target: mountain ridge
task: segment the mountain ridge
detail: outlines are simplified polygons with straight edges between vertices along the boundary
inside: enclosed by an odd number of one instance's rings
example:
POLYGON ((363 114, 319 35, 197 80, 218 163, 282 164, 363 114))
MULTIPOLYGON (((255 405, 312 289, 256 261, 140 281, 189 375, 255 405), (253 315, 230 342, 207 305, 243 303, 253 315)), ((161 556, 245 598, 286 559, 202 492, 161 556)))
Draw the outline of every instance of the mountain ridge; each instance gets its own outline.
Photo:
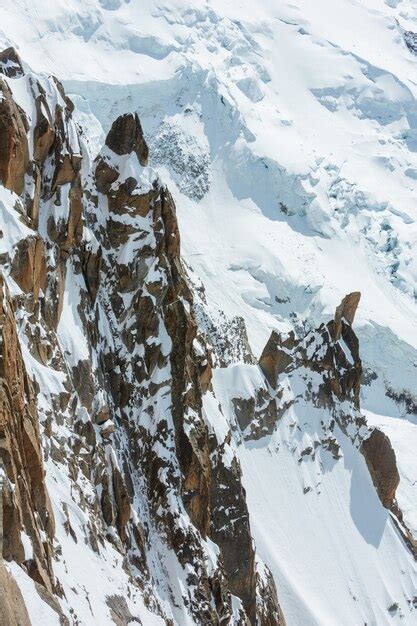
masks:
MULTIPOLYGON (((65 411, 72 411, 54 369, 64 368, 70 389, 78 389, 82 433, 69 436, 94 441, 89 421, 111 442, 121 438, 118 412, 143 374, 129 363, 114 366, 125 352, 143 344, 146 376, 168 355, 147 343, 157 325, 150 301, 163 292, 150 280, 151 300, 131 291, 145 279, 150 250, 130 229, 149 233, 142 196, 151 198, 157 177, 166 181, 173 196, 163 194, 160 221, 175 199, 182 242, 182 266, 198 341, 185 351, 194 363, 187 375, 177 369, 177 396, 189 375, 195 391, 201 385, 201 407, 197 400, 197 438, 183 461, 174 453, 192 525, 207 529, 207 473, 208 463, 219 482, 233 475, 237 491, 246 490, 246 507, 258 554, 271 569, 284 615, 288 624, 370 623, 413 622, 415 573, 412 555, 416 530, 412 455, 415 417, 415 306, 413 298, 414 177, 412 55, 401 27, 413 32, 411 4, 337 1, 337 10, 322 0, 323 15, 302 2, 273 8, 263 2, 259 15, 250 15, 244 2, 239 21, 230 14, 231 6, 192 7, 185 13, 181 1, 163 9, 148 3, 141 9, 141 33, 129 36, 139 25, 132 3, 85 5, 85 26, 95 13, 98 29, 88 35, 73 22, 55 38, 54 73, 62 76, 63 50, 76 50, 80 36, 92 57, 74 81, 74 69, 66 61, 65 84, 76 105, 70 116, 60 84, 35 74, 13 54, 2 65, 7 81, 15 87, 7 119, 15 119, 18 149, 11 169, 6 158, 1 178, 23 195, 23 204, 2 189, 3 239, 2 254, 17 309, 19 336, 30 380, 34 381, 42 428, 53 432, 65 411), (358 291, 362 294, 353 332, 359 341, 363 373, 345 374, 357 360, 343 338, 335 341, 336 367, 317 359, 304 344, 310 336, 326 350, 325 330, 343 296, 358 291), (141 131, 150 147, 149 161, 118 155, 104 145, 113 121, 129 111, 139 114, 141 131), (43 87, 47 101, 59 104, 65 113, 55 140, 46 120, 36 126, 30 92, 23 87, 29 75, 43 87), (256 364, 270 336, 270 358, 285 357, 268 381, 256 364), (126 63, 115 86, 115 72, 98 50, 117 46, 126 63), (23 137, 35 132, 37 151, 33 171, 23 137), (112 338, 93 350, 106 355, 105 363, 91 357, 91 343, 106 337, 103 320, 112 338), (353 379, 356 387, 345 408, 335 409, 353 379), (384 43, 383 52, 365 40, 373 28, 384 43), (134 326, 133 306, 150 327, 134 326), (358 25, 348 42, 342 22, 358 25), (92 68, 101 66, 96 75, 108 83, 91 83, 92 68), (321 600, 324 589, 334 588, 334 599, 321 600), (112 27, 114 36, 101 37, 105 22, 112 27), (360 453, 362 438, 369 449, 365 460, 360 453), (229 467, 231 453, 240 470, 229 467), (34 304, 46 293, 41 309, 34 304)), ((130 487, 124 495, 114 458, 102 459, 108 477, 102 500, 109 525, 124 535, 130 487), (114 503, 114 485, 120 485, 121 501, 114 503)), ((29 31, 12 30, 8 18, 3 22, 7 41, 27 45, 27 60, 41 68, 49 65, 29 31)), ((55 26, 80 12, 77 1, 36 22, 48 42, 55 26)), ((188 445, 180 428, 185 405, 180 401, 170 427, 168 453, 188 445)), ((169 611, 173 610, 166 581, 178 580, 177 571, 162 566, 163 557, 153 571, 169 611)), ((44 447, 47 483, 51 481, 62 456, 53 444, 50 452, 44 447)), ((263 565, 256 564, 259 594, 273 597, 263 565)), ((72 538, 71 497, 68 512, 56 510, 72 538)), ((185 316, 169 316, 171 342, 185 316)), ((99 600, 101 619, 108 620, 108 606, 99 600)), ((85 533, 77 522, 75 536, 85 533)), ((212 506, 219 520, 223 509, 212 506)), ((155 392, 163 380, 150 383, 155 392)), ((79 472, 77 458, 70 472, 79 472)))

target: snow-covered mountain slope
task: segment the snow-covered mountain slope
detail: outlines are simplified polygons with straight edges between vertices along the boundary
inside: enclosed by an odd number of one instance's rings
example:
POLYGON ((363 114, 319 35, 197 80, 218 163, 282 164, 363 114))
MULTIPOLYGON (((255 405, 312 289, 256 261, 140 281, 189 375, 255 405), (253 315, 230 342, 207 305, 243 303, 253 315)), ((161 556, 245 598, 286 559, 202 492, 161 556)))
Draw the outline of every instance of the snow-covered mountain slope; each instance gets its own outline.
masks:
POLYGON ((229 624, 284 624, 272 574, 255 551, 240 465, 230 427, 217 433, 203 407, 203 395, 210 394, 215 414, 218 410, 212 387, 212 356, 196 323, 190 279, 182 260, 174 200, 148 163, 148 149, 137 114, 120 115, 114 122, 98 155, 92 162, 85 148, 85 132, 73 120, 74 105, 55 78, 36 75, 21 62, 13 47, 0 53, 0 156, 1 198, 0 434, 1 508, 5 520, 0 538, 3 624, 40 623, 44 616, 52 623, 229 624), (13 598, 20 587, 19 613, 13 614, 13 598))
MULTIPOLYGON (((417 263, 415 254, 417 234, 417 62, 412 33, 417 31, 417 6, 415 0, 310 0, 248 2, 170 0, 166 2, 106 0, 89 1, 5 0, 0 8, 0 44, 14 46, 35 71, 57 74, 75 103, 74 119, 84 127, 85 151, 92 160, 100 150, 113 121, 121 113, 137 110, 150 150, 150 164, 168 186, 176 203, 184 257, 195 292, 196 319, 214 350, 214 400, 206 395, 207 417, 224 434, 237 419, 232 398, 256 398, 262 377, 255 363, 273 329, 302 335, 333 317, 335 307, 347 292, 360 291, 362 295, 355 322, 363 365, 361 407, 369 424, 386 432, 395 450, 400 480, 396 496, 407 527, 416 538, 417 466, 413 445, 417 423, 417 263), (238 316, 243 317, 254 358, 249 355, 238 316), (229 335, 234 347, 225 348, 229 335)), ((336 434, 343 456, 338 462, 320 448, 314 459, 299 454, 313 445, 323 417, 307 404, 285 411, 274 430, 258 440, 233 435, 242 468, 252 531, 259 555, 273 571, 287 624, 415 624, 416 569, 389 512, 380 505, 364 460, 345 433, 336 434)), ((64 305, 64 321, 77 328, 76 308, 64 305)), ((62 332, 62 346, 82 356, 82 340, 69 347, 62 332)), ((14 93, 19 105, 28 110, 24 90, 14 93)), ((10 235, 9 249, 23 233, 10 235)), ((299 382, 289 381, 289 389, 298 389, 299 382)))
MULTIPOLYGON (((211 2, 202 7, 200 3, 108 2, 4 3, 2 17, 3 43, 14 43, 35 70, 55 72, 63 79, 69 92, 81 94, 86 116, 90 110, 106 131, 118 113, 138 109, 155 164, 167 169, 181 198, 180 218, 183 222, 185 253, 205 281, 206 288, 227 312, 240 309, 246 316, 255 350, 260 351, 270 328, 287 321, 291 312, 321 319, 322 312, 330 313, 342 295, 353 286, 362 290, 361 325, 370 319, 412 345, 416 268, 413 254, 416 183, 417 173, 414 140, 416 114, 415 93, 416 59, 404 42, 403 29, 413 29, 413 3, 322 1, 318 3, 259 3, 255 12, 251 3, 211 2), (284 289, 292 289, 291 307, 275 300, 284 289), (206 256, 207 241, 212 252, 205 263, 195 255, 206 256), (222 290, 212 275, 220 273, 222 290), (192 221, 199 223, 197 235, 192 228, 192 221)), ((91 127, 92 138, 99 144, 100 130, 98 125, 91 127)))
POLYGON ((151 147, 151 162, 163 172, 178 201, 185 255, 205 284, 211 302, 230 314, 243 313, 254 350, 259 353, 272 327, 288 327, 291 314, 318 321, 331 312, 344 293, 355 288, 363 292, 359 322, 364 339, 361 352, 368 366, 382 371, 389 355, 381 344, 390 345, 391 333, 411 347, 404 346, 404 379, 391 381, 395 390, 412 387, 414 375, 416 262, 414 258, 417 173, 415 142, 416 113, 415 96, 416 58, 404 42, 404 30, 417 30, 413 2, 355 2, 346 0, 290 3, 260 2, 254 12, 252 3, 220 3, 90 2, 42 3, 4 2, 1 23, 3 44, 15 44, 34 69, 53 72, 64 80, 68 92, 79 94, 80 119, 89 119, 92 150, 97 150, 113 119, 121 112, 137 109, 151 147))

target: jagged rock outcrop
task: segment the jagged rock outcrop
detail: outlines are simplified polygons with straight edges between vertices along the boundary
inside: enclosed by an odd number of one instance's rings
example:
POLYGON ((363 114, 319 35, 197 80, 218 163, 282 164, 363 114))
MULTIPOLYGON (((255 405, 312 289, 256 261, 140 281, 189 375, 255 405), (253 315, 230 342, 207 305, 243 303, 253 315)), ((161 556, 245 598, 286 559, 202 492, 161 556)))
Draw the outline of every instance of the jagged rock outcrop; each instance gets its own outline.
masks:
MULTIPOLYGON (((280 610, 272 575, 259 577, 238 456, 230 464, 230 432, 224 440, 210 431, 203 405, 204 394, 213 393, 211 382, 213 358, 195 319, 191 282, 180 255, 180 239, 173 197, 147 166, 148 150, 137 114, 125 114, 115 121, 90 171, 81 170, 82 139, 72 117, 73 107, 59 82, 10 69, 15 62, 1 65, 9 100, 4 128, 17 147, 2 154, 4 177, 19 197, 9 211, 20 237, 4 256, 5 282, 14 287, 10 295, 4 295, 1 428, 4 435, 1 449, 10 484, 16 485, 19 472, 24 479, 18 489, 5 490, 5 523, 10 532, 4 546, 4 557, 17 561, 36 582, 38 595, 65 621, 72 589, 54 576, 54 564, 65 558, 65 549, 57 538, 45 485, 43 457, 57 484, 66 485, 66 500, 61 494, 55 502, 65 540, 103 557, 111 549, 121 560, 130 595, 140 596, 148 609, 174 624, 178 610, 197 623, 269 624, 280 610), (37 118, 22 132, 25 114, 13 106, 13 79, 25 80, 37 118), (23 527, 33 548, 33 557, 28 559, 18 534, 23 527), (19 344, 24 342, 24 355, 35 366, 28 377, 19 344), (168 573, 175 562, 180 584, 168 573)), ((102 602, 121 623, 135 612, 115 594, 102 602)), ((77 607, 71 606, 72 619, 77 619, 77 607)))
MULTIPOLYGON (((180 254, 180 239, 173 200, 168 191, 157 182, 150 185, 143 179, 124 178, 123 161, 112 166, 105 152, 96 159, 96 178, 99 188, 105 192, 110 212, 106 230, 102 232, 104 247, 110 249, 109 264, 103 277, 102 287, 120 327, 129 328, 129 334, 122 333, 126 347, 111 359, 120 370, 124 385, 123 394, 118 387, 112 401, 131 422, 138 396, 143 410, 154 413, 161 390, 168 385, 171 400, 170 415, 163 413, 151 432, 136 418, 132 425, 137 433, 135 457, 148 481, 148 502, 181 562, 190 566, 190 557, 199 562, 199 548, 194 533, 178 526, 178 513, 170 508, 166 490, 179 490, 183 504, 193 524, 204 537, 209 537, 219 545, 224 567, 209 578, 200 565, 188 582, 197 585, 200 608, 205 620, 217 620, 209 604, 214 588, 217 615, 225 619, 230 613, 228 589, 240 598, 252 624, 256 619, 256 593, 254 552, 249 528, 248 513, 237 459, 232 467, 222 466, 220 452, 211 454, 208 431, 202 412, 202 394, 210 388, 211 360, 192 314, 193 300, 180 254), (166 440, 172 418, 175 455, 168 464, 155 451, 155 443, 166 440), (216 511, 224 508, 224 497, 227 492, 233 506, 242 508, 242 515, 233 515, 233 509, 221 521, 216 511), (135 241, 137 232, 144 233, 136 244, 136 256, 127 262, 119 260, 130 241, 135 241), (121 294, 131 293, 132 309, 128 316, 121 305, 121 294), (129 356, 139 345, 144 346, 131 371, 129 356), (111 185, 103 183, 103 171, 110 175, 111 185), (162 330, 167 336, 168 341, 165 346, 160 339, 162 330), (137 195, 137 188, 148 189, 144 195, 137 195), (161 482, 161 469, 170 479, 161 482), (240 520, 237 529, 233 519, 240 520), (160 382, 156 384, 151 381, 157 377, 160 382)), ((124 137, 131 125, 132 117, 124 116, 114 125, 124 137)), ((118 147, 119 156, 130 158, 118 147)), ((133 133, 137 136, 142 132, 139 126, 133 133)), ((113 140, 108 139, 106 145, 111 146, 113 140)))
POLYGON ((359 448, 365 458, 371 477, 383 506, 391 510, 399 530, 411 550, 415 555, 415 543, 406 525, 395 498, 396 492, 400 479, 394 450, 388 437, 378 428, 368 429, 364 416, 360 413, 360 390, 362 367, 359 352, 359 342, 352 326, 360 298, 360 292, 353 292, 343 298, 331 321, 315 330, 308 330, 303 337, 295 337, 294 332, 283 338, 274 330, 259 360, 259 366, 269 385, 258 384, 251 397, 243 398, 232 398, 237 422, 245 438, 256 439, 272 433, 281 418, 289 407, 300 402, 327 409, 329 418, 327 422, 322 419, 320 438, 316 432, 311 440, 312 445, 300 449, 300 463, 305 458, 314 458, 319 446, 328 451, 336 461, 340 458, 340 446, 335 433, 335 424, 351 438, 353 443, 359 448), (298 387, 296 380, 302 378, 304 391, 296 396, 288 393, 287 383, 298 387))
POLYGON ((290 333, 287 337, 283 338, 275 331, 273 331, 265 347, 259 360, 259 364, 267 379, 270 385, 274 388, 276 387, 278 376, 283 373, 293 360, 291 355, 288 351, 294 350, 295 342, 294 333, 290 333))
POLYGON ((38 597, 55 611, 63 623, 70 618, 83 624, 82 605, 95 617, 99 607, 106 607, 113 622, 122 624, 138 619, 137 607, 157 615, 167 623, 285 625, 273 574, 259 558, 253 538, 238 449, 242 442, 271 435, 290 408, 302 403, 314 414, 313 427, 303 433, 296 423, 288 425, 297 433, 288 445, 300 465, 322 453, 334 464, 340 457, 340 430, 364 455, 381 499, 402 524, 395 502, 395 457, 386 436, 369 430, 358 406, 362 367, 358 340, 352 326, 361 294, 354 292, 344 298, 329 323, 285 337, 274 331, 256 365, 242 318, 213 320, 206 310, 204 291, 182 260, 176 209, 171 194, 148 166, 148 148, 137 114, 125 114, 116 119, 99 154, 82 168, 83 137, 73 118, 73 106, 59 82, 28 73, 12 50, 0 57, 4 110, 0 128, 2 182, 16 194, 6 209, 13 228, 13 243, 2 256, 0 376, 0 454, 7 476, 4 504, 6 534, 2 552, 34 580, 38 597), (107 563, 110 586, 93 599, 67 575, 75 552, 96 574, 97 561, 107 563), (242 396, 226 398, 217 393, 213 370, 232 367, 238 361, 246 367, 242 396), (12 82, 17 78, 26 84, 36 118, 29 124, 30 117, 15 104, 12 82), (45 483, 45 466, 49 473, 48 488, 54 490, 55 524, 45 483), (228 401, 235 418, 225 420, 228 401))
POLYGON ((0 72, 6 76, 10 78, 15 78, 23 75, 24 72, 21 60, 17 52, 13 47, 10 47, 0 52, 0 72))
POLYGON ((332 331, 335 341, 338 341, 342 336, 342 329, 343 319, 350 327, 353 323, 358 305, 360 301, 361 296, 360 292, 353 292, 346 295, 336 309, 334 318, 332 331))
POLYGON ((241 398, 237 397, 232 399, 234 410, 240 430, 244 433, 245 438, 250 439, 258 439, 268 434, 271 434, 275 428, 278 420, 278 416, 281 414, 285 404, 278 409, 278 405, 275 397, 271 396, 269 389, 264 385, 257 388, 254 394, 247 398, 241 398))
POLYGON ((116 155, 125 155, 133 152, 137 155, 140 165, 145 166, 148 164, 148 147, 144 138, 140 122, 137 114, 129 113, 121 116, 114 121, 110 130, 106 138, 106 144, 116 155))
POLYGON ((216 448, 212 455, 213 467, 211 485, 211 492, 212 514, 210 533, 211 537, 221 548, 225 569, 228 575, 231 592, 241 599, 247 615, 251 624, 255 624, 257 615, 255 598, 256 593, 255 551, 250 530, 250 521, 243 487, 241 481, 241 472, 240 465, 236 457, 232 459, 229 466, 223 459, 225 449, 230 443, 230 436, 221 446, 216 448))
POLYGON ((236 419, 245 438, 258 439, 274 431, 278 421, 291 406, 299 402, 311 402, 315 407, 327 409, 332 418, 327 425, 323 421, 322 445, 332 450, 332 454, 338 457, 338 446, 332 433, 336 419, 343 431, 354 420, 358 429, 365 420, 359 413, 359 400, 362 366, 359 354, 359 342, 351 326, 360 297, 359 292, 347 295, 336 309, 334 319, 314 330, 310 329, 297 338, 292 330, 287 336, 281 336, 277 331, 273 331, 259 359, 259 367, 268 384, 259 381, 255 391, 250 397, 232 398, 236 419), (286 379, 291 384, 292 380, 299 377, 303 380, 304 392, 294 397, 286 392, 286 379), (351 415, 346 413, 344 402, 352 409, 351 415))
POLYGON ((274 330, 271 335, 259 360, 259 365, 272 388, 276 388, 278 377, 283 374, 287 374, 302 367, 322 375, 322 380, 313 395, 316 403, 330 408, 334 406, 335 400, 342 402, 349 399, 355 408, 359 410, 359 396, 362 367, 359 355, 359 342, 351 326, 354 320, 355 313, 360 299, 360 292, 354 292, 344 297, 341 303, 336 309, 334 319, 326 324, 322 324, 317 330, 309 331, 302 337, 296 338, 292 331, 287 337, 282 337, 274 330), (340 343, 342 340, 347 347, 349 355, 340 343))
POLYGON ((286 626, 284 615, 279 604, 276 592, 275 585, 272 574, 266 566, 261 566, 259 563, 256 571, 257 583, 261 600, 260 605, 260 610, 258 614, 258 621, 265 626, 286 626))

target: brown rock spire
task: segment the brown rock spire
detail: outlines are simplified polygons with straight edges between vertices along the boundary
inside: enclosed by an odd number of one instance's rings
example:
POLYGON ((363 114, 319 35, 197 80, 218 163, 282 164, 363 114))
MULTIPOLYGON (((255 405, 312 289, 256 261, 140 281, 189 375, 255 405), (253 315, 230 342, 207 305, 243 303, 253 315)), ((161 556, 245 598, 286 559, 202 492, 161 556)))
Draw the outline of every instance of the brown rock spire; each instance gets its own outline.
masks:
POLYGON ((339 340, 342 334, 342 319, 350 325, 352 325, 361 296, 361 292, 351 292, 344 297, 338 307, 336 308, 334 320, 334 340, 339 340))
POLYGON ((10 78, 16 78, 20 76, 24 75, 24 72, 21 60, 17 52, 14 47, 10 47, 0 52, 0 73, 1 73, 10 78))
POLYGON ((144 138, 142 128, 137 114, 128 113, 118 117, 113 123, 105 142, 108 147, 114 152, 119 155, 124 155, 133 152, 137 154, 140 164, 145 167, 148 163, 148 147, 144 138))

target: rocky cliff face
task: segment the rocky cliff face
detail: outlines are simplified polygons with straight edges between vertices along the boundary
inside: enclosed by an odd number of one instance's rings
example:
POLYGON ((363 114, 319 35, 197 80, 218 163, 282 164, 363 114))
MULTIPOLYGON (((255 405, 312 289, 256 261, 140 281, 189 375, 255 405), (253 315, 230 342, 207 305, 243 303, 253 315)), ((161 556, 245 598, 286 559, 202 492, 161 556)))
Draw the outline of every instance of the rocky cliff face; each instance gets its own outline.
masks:
POLYGON ((0 58, 0 198, 6 229, 1 238, 0 323, 0 463, 6 479, 3 491, 4 530, 3 559, 17 564, 34 585, 38 598, 62 624, 127 623, 284 625, 285 621, 272 574, 256 553, 237 447, 242 440, 255 440, 271 434, 286 411, 301 401, 321 411, 322 418, 309 445, 300 448, 300 463, 321 448, 335 460, 340 457, 336 426, 363 452, 382 502, 395 512, 395 454, 389 449, 389 470, 385 466, 389 442, 369 430, 359 408, 361 365, 358 342, 352 326, 360 294, 348 294, 328 325, 283 337, 274 331, 257 365, 250 351, 243 321, 233 322, 234 334, 208 325, 204 301, 182 260, 175 204, 169 192, 148 165, 148 150, 137 114, 126 114, 116 119, 96 160, 89 161, 85 133, 73 120, 73 105, 57 80, 33 75, 10 48, 0 58), (218 395, 212 372, 241 358, 257 380, 249 394, 218 395), (102 575, 101 588, 91 583, 102 575), (232 419, 225 419, 232 406, 232 419))
MULTIPOLYGON (((42 589, 40 597, 53 596, 49 603, 63 616, 69 610, 75 623, 82 618, 61 575, 55 576, 54 563, 68 558, 54 531, 54 514, 50 506, 43 459, 54 468, 54 481, 61 481, 72 495, 68 501, 54 499, 55 514, 73 544, 85 543, 96 556, 110 549, 118 554, 129 595, 140 594, 147 609, 167 622, 182 623, 179 613, 195 623, 263 623, 283 623, 273 579, 259 574, 238 459, 229 451, 230 432, 223 441, 210 432, 201 398, 211 387, 212 358, 194 318, 192 292, 180 254, 180 240, 173 198, 146 164, 148 151, 137 115, 123 115, 114 122, 102 150, 93 163, 83 162, 83 133, 72 120, 73 107, 57 80, 38 78, 26 71, 12 49, 3 54, 5 68, 18 63, 16 73, 2 72, 0 177, 6 191, 4 204, 10 226, 2 256, 1 450, 1 459, 7 478, 3 499, 5 536, 3 558, 18 563, 42 589), (25 84, 31 96, 31 109, 25 112, 14 100, 14 81, 25 84), (74 514, 83 518, 81 529, 75 527, 74 514)), ((102 601, 122 624, 130 621, 127 604, 121 617, 118 603, 107 588, 102 601)), ((90 603, 91 614, 96 615, 97 607, 90 603)))
POLYGON ((1 385, 0 426, 1 440, 0 455, 1 463, 5 476, 3 488, 3 553, 5 560, 13 560, 26 567, 33 579, 42 584, 51 592, 54 587, 54 581, 51 562, 54 531, 54 521, 44 480, 44 470, 39 432, 39 422, 33 386, 27 374, 17 336, 13 305, 3 278, 1 278, 0 285, 1 310, 0 325, 1 330, 0 377, 1 385), (29 539, 34 552, 30 556, 25 549, 25 537, 29 539))

